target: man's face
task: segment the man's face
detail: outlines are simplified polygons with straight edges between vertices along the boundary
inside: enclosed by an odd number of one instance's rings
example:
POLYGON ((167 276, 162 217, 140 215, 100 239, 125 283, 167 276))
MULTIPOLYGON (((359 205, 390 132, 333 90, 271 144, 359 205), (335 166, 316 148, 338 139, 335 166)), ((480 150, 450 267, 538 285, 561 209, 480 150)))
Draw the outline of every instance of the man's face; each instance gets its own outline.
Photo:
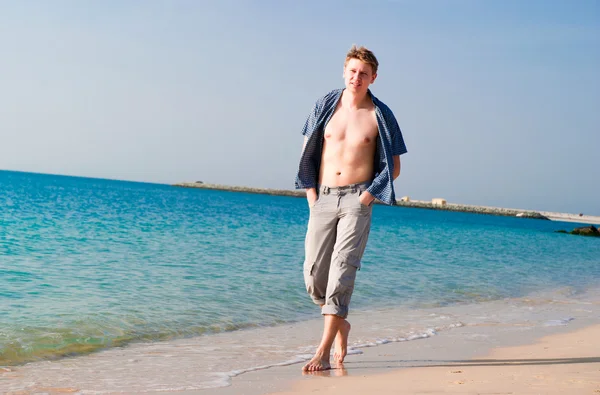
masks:
POLYGON ((371 65, 363 62, 358 59, 352 58, 346 64, 344 68, 344 77, 346 89, 355 93, 366 93, 369 86, 371 84, 375 81, 377 75, 373 73, 371 65))

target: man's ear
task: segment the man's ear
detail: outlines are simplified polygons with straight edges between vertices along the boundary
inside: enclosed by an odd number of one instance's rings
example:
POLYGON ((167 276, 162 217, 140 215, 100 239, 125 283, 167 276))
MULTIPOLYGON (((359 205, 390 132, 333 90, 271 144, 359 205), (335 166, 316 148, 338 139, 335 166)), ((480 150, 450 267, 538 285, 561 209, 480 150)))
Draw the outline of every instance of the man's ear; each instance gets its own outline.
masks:
POLYGON ((377 77, 377 74, 374 74, 372 77, 371 83, 374 83, 377 77))

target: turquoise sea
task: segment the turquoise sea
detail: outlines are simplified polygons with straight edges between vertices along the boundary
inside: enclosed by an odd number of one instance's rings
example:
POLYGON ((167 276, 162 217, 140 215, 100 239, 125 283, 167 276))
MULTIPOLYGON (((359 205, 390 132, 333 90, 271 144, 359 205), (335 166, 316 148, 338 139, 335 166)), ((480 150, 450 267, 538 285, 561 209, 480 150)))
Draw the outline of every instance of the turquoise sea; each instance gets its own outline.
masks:
MULTIPOLYGON (((195 353, 183 365, 198 363, 211 364, 209 356, 219 354, 221 366, 209 365, 215 375, 190 378, 181 389, 206 388, 223 385, 216 373, 232 376, 257 366, 246 350, 231 356, 240 335, 303 325, 319 315, 304 289, 302 276, 303 246, 308 213, 306 201, 300 198, 180 188, 166 185, 0 171, 0 364, 9 374, 33 365, 30 382, 49 385, 43 371, 48 364, 74 360, 79 369, 94 363, 110 365, 124 353, 123 362, 137 359, 130 355, 150 355, 151 348, 169 347, 173 354, 195 353)), ((600 289, 600 240, 555 233, 559 229, 571 229, 578 224, 376 205, 373 214, 373 226, 354 295, 351 314, 366 314, 375 310, 397 309, 414 313, 411 329, 422 328, 424 334, 435 324, 426 322, 432 311, 497 303, 551 294, 573 298, 600 289)), ((252 350, 275 364, 300 358, 318 341, 318 333, 296 343, 282 339, 276 345, 254 344, 252 350)), ((388 328, 374 328, 363 336, 365 342, 378 340, 388 328)), ((134 369, 119 383, 140 389, 134 369)), ((442 330, 464 325, 466 316, 456 315, 442 330)), ((2 382, 9 389, 25 388, 15 378, 2 382)), ((123 390, 112 386, 93 389, 91 383, 88 391, 123 390)), ((175 389, 171 383, 157 383, 155 389, 175 389)), ((566 318, 549 315, 546 320, 566 318)), ((396 331, 409 334, 409 327, 396 331)), ((88 384, 70 384, 82 388, 88 384)))

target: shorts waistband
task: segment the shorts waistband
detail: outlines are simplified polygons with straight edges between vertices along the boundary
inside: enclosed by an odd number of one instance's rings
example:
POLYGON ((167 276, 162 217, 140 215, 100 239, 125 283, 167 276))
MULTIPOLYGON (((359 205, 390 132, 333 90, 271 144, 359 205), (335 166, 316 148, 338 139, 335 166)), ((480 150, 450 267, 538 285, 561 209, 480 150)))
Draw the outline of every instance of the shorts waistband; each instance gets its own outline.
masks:
POLYGON ((367 182, 358 183, 342 186, 331 187, 324 185, 318 185, 318 190, 323 193, 327 194, 332 192, 336 193, 337 192, 350 192, 354 193, 360 190, 362 191, 366 190, 371 183, 371 181, 365 181, 367 182))

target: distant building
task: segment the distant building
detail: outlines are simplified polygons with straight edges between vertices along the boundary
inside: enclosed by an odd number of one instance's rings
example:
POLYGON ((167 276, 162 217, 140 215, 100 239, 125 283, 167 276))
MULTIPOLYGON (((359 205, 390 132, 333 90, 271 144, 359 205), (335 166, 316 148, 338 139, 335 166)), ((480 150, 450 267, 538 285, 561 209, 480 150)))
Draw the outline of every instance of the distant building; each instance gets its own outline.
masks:
POLYGON ((447 203, 445 199, 441 198, 436 198, 432 199, 432 205, 435 206, 446 206, 447 203))

